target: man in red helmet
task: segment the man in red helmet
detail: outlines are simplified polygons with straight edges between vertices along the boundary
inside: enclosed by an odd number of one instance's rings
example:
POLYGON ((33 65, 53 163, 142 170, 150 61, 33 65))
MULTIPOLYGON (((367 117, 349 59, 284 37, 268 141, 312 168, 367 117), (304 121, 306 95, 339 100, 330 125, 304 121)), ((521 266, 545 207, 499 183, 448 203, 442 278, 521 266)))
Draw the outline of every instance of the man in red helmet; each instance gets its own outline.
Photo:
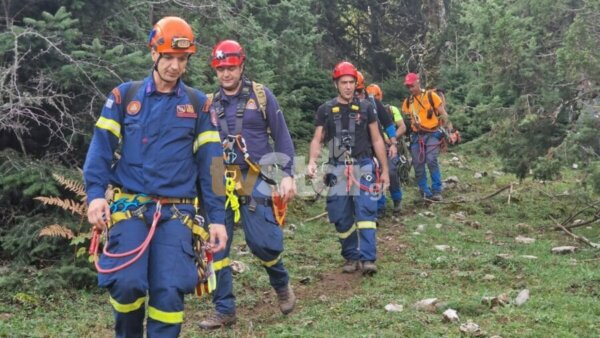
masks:
POLYGON ((289 283, 289 276, 283 262, 282 255, 284 248, 280 219, 273 213, 279 201, 286 203, 294 197, 296 190, 292 167, 295 153, 291 137, 282 112, 275 97, 269 89, 258 83, 251 81, 244 76, 246 54, 241 45, 234 40, 224 40, 215 45, 212 52, 211 66, 216 72, 220 87, 213 95, 212 103, 208 109, 213 121, 218 127, 222 141, 225 170, 225 186, 227 198, 226 223, 229 240, 224 251, 216 254, 214 266, 217 278, 217 287, 213 295, 215 313, 201 322, 200 327, 204 329, 213 329, 234 324, 236 320, 236 309, 232 283, 232 274, 229 257, 234 223, 241 221, 247 244, 251 251, 261 262, 269 276, 270 283, 276 292, 280 311, 286 315, 293 311, 297 299, 289 283), (280 165, 284 176, 279 184, 264 174, 259 165, 273 164, 273 158, 280 165), (270 144, 270 138, 273 142, 273 148, 270 144))
POLYGON ((338 93, 337 97, 325 103, 318 108, 315 119, 316 129, 310 145, 309 161, 307 171, 308 177, 314 177, 317 170, 317 160, 320 154, 322 144, 327 142, 329 150, 328 168, 325 182, 329 187, 327 202, 327 210, 330 222, 335 224, 342 248, 341 254, 345 261, 341 271, 350 273, 361 270, 364 275, 372 275, 378 270, 375 264, 376 256, 376 232, 377 204, 381 191, 374 173, 373 150, 381 166, 380 183, 385 189, 389 182, 388 164, 384 142, 381 136, 376 116, 370 103, 364 100, 359 100, 355 95, 358 76, 356 68, 350 63, 345 61, 337 64, 331 75, 338 93))
POLYGON ((186 21, 177 17, 164 17, 155 24, 150 34, 149 45, 154 64, 150 75, 141 81, 123 83, 111 91, 97 122, 84 166, 84 178, 89 205, 88 219, 99 231, 108 228, 108 248, 99 260, 99 286, 108 288, 115 317, 115 337, 143 337, 144 320, 147 314, 147 337, 178 337, 184 314, 184 294, 193 292, 198 281, 198 272, 193 258, 192 229, 199 226, 190 221, 195 215, 194 199, 201 193, 205 209, 211 221, 210 231, 212 250, 216 252, 223 249, 228 238, 224 224, 225 214, 223 206, 224 199, 213 193, 210 172, 211 158, 221 156, 220 143, 217 130, 210 122, 210 116, 197 110, 206 100, 204 93, 186 86, 181 79, 190 57, 196 50, 192 29, 186 21), (115 187, 113 200, 109 203, 104 197, 108 184, 115 187), (121 157, 113 165, 113 153, 121 148, 121 157))

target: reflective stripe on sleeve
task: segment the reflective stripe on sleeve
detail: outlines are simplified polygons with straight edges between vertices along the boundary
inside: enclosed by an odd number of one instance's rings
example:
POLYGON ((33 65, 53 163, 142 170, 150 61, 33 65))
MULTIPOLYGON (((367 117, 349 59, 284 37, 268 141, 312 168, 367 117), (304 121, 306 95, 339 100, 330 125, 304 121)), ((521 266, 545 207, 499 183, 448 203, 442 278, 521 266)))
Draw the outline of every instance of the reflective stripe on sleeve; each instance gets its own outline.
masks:
POLYGON ((109 131, 119 139, 121 139, 121 126, 116 120, 106 118, 102 116, 97 120, 96 127, 109 131))
POLYGON ((220 143, 220 140, 219 135, 217 131, 206 131, 199 134, 194 142, 193 149, 193 153, 196 153, 201 146, 207 143, 211 142, 215 142, 220 143))

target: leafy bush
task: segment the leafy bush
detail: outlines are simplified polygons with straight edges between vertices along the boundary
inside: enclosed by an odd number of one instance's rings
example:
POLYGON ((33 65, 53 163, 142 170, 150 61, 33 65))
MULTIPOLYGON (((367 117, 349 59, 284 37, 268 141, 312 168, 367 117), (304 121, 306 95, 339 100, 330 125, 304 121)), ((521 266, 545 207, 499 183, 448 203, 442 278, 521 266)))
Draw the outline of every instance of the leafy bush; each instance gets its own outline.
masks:
POLYGON ((538 179, 545 180, 554 180, 560 176, 561 162, 560 160, 556 159, 540 158, 535 164, 533 171, 533 177, 538 179))
POLYGON ((590 174, 588 177, 589 181, 592 186, 593 190, 596 194, 600 195, 600 161, 595 161, 590 167, 590 174))

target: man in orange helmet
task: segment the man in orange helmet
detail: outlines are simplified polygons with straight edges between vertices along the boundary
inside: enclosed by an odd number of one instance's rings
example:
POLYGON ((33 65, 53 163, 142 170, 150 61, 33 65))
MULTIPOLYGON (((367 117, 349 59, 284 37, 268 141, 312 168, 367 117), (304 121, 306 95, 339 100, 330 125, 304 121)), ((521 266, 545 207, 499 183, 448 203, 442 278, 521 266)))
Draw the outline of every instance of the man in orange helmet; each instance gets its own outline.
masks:
MULTIPOLYGON (((365 100, 371 104, 378 121, 380 127, 380 131, 387 149, 389 170, 390 174, 390 183, 394 183, 393 172, 396 169, 391 167, 392 163, 389 160, 397 157, 398 146, 397 137, 397 130, 392 117, 386 113, 386 110, 381 101, 371 96, 370 97, 366 91, 365 82, 363 74, 359 71, 357 71, 358 78, 355 92, 357 97, 361 100, 365 100)), ((385 205, 386 199, 383 191, 380 198, 378 201, 378 217, 381 218, 385 216, 385 205)))
MULTIPOLYGON (((397 107, 390 105, 384 105, 382 101, 383 97, 383 92, 377 84, 371 84, 367 86, 366 91, 370 100, 372 100, 377 108, 378 116, 383 116, 384 115, 394 121, 396 128, 395 133, 396 139, 389 141, 391 143, 402 138, 406 131, 406 127, 402 118, 402 115, 397 107)), ((388 154, 388 164, 390 168, 390 187, 389 189, 393 204, 393 213, 395 216, 399 216, 401 209, 401 203, 403 195, 400 185, 400 180, 398 176, 398 166, 401 165, 400 161, 406 161, 406 158, 400 159, 400 145, 397 145, 398 151, 396 154, 388 154)), ((382 196, 378 203, 379 211, 385 208, 385 194, 382 194, 382 196)))
POLYGON ((381 185, 386 189, 389 181, 387 158, 384 142, 381 136, 376 116, 370 103, 355 96, 358 74, 356 68, 350 62, 342 61, 335 66, 332 73, 332 79, 338 92, 338 96, 321 105, 316 112, 315 121, 316 128, 310 147, 307 173, 308 177, 314 177, 317 170, 317 160, 320 154, 322 144, 326 143, 329 149, 328 170, 324 180, 329 187, 327 201, 327 210, 330 222, 334 224, 341 244, 341 255, 346 260, 341 270, 346 273, 361 271, 363 275, 371 275, 377 272, 376 260, 377 256, 376 224, 377 216, 377 202, 381 191, 374 173, 373 150, 381 166, 381 185))
POLYGON ((197 50, 190 24, 178 17, 164 17, 155 24, 150 34, 148 45, 154 62, 150 75, 141 81, 123 83, 112 90, 97 121, 84 166, 84 177, 88 201, 88 219, 99 231, 108 228, 107 247, 98 264, 98 285, 109 290, 115 318, 115 337, 143 337, 145 317, 147 316, 147 337, 178 337, 184 315, 184 295, 193 292, 199 279, 194 259, 192 229, 198 230, 198 225, 190 221, 196 214, 194 199, 201 193, 205 211, 212 223, 209 229, 213 253, 222 250, 227 242, 225 225, 224 199, 213 192, 210 171, 212 157, 221 157, 220 141, 217 130, 211 123, 209 114, 202 114, 200 110, 206 100, 204 93, 186 86, 181 79, 191 56, 197 50), (109 183, 114 187, 114 196, 110 204, 104 197, 109 183), (113 165, 113 155, 120 145, 121 158, 113 165))
POLYGON ((282 205, 278 201, 286 203, 294 197, 296 189, 293 173, 294 146, 284 116, 274 95, 267 87, 250 80, 244 75, 246 55, 241 45, 235 40, 224 40, 214 46, 211 58, 211 67, 215 70, 220 87, 212 96, 212 101, 208 109, 214 124, 218 126, 222 142, 222 149, 225 167, 225 187, 227 196, 226 223, 229 239, 225 250, 214 256, 217 281, 217 287, 213 295, 215 313, 201 321, 200 327, 207 330, 233 325, 236 321, 236 308, 229 254, 232 240, 234 223, 241 222, 246 242, 252 253, 258 258, 268 274, 270 283, 276 293, 280 311, 286 316, 295 308, 296 298, 290 284, 288 271, 285 267, 283 258, 284 244, 281 214, 273 210, 282 205), (272 163, 272 159, 276 160, 284 175, 279 184, 263 173, 260 165, 272 163))

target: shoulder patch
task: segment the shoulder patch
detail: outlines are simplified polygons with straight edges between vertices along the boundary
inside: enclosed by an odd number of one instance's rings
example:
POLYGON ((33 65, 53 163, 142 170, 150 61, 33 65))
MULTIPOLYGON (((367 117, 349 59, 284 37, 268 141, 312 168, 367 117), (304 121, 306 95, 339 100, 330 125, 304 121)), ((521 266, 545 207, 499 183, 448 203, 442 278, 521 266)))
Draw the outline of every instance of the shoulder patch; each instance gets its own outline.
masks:
POLYGON ((122 100, 120 91, 118 87, 115 87, 111 92, 114 97, 114 102, 118 104, 121 104, 122 100))
POLYGON ((214 95, 211 93, 212 94, 207 94, 207 99, 206 99, 203 107, 202 110, 203 113, 208 113, 213 100, 214 95))
POLYGON ((210 120, 212 125, 216 127, 218 126, 218 118, 216 110, 213 108, 211 108, 210 111, 210 120))
POLYGON ((109 109, 111 109, 113 105, 114 101, 112 100, 114 99, 108 98, 105 104, 105 107, 109 109))
POLYGON ((129 103, 126 110, 127 114, 133 116, 137 115, 140 112, 141 108, 141 102, 137 100, 134 100, 129 103))

